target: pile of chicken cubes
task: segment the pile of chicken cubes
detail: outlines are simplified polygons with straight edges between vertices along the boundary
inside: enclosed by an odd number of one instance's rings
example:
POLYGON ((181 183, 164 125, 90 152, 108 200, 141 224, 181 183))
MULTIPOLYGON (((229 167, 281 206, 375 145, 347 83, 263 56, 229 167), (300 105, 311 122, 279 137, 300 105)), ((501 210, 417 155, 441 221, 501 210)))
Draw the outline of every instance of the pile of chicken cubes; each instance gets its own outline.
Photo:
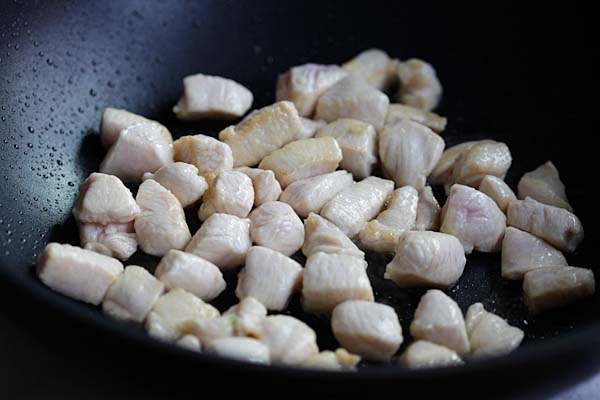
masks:
MULTIPOLYGON (((341 66, 308 64, 292 67, 277 80, 276 103, 249 113, 242 121, 219 132, 218 139, 200 134, 174 139, 162 124, 123 110, 107 108, 102 116, 101 139, 108 151, 99 171, 83 181, 73 212, 79 227, 81 247, 50 242, 39 259, 37 271, 42 282, 60 293, 101 307, 112 318, 144 324, 151 336, 195 350, 258 363, 350 370, 362 359, 385 362, 393 360, 412 368, 458 365, 466 358, 505 354, 519 346, 525 333, 475 302, 464 315, 456 302, 441 290, 450 288, 460 279, 470 252, 501 252, 503 278, 523 281, 524 300, 533 314, 593 296, 594 282, 592 270, 569 266, 563 253, 573 253, 584 237, 582 226, 569 204, 557 169, 550 161, 521 177, 517 196, 503 180, 513 158, 506 144, 490 140, 468 142, 446 149, 442 135, 447 119, 432 113, 443 91, 432 66, 421 60, 396 61, 380 50, 370 49, 341 66), (401 287, 431 288, 421 298, 409 330, 414 341, 396 358, 404 336, 394 308, 375 302, 364 251, 395 253, 383 276, 401 287), (294 293, 300 293, 304 312, 330 317, 331 328, 340 346, 336 351, 319 351, 315 330, 297 318, 282 314, 294 293), (240 268, 235 294, 240 302, 222 313, 209 303, 227 287, 221 271, 240 268), (142 266, 121 264, 138 250, 162 258, 153 275, 142 266), (197 214, 203 225, 192 236, 183 209, 201 202, 197 214), (448 196, 442 208, 428 185, 443 185, 448 196), (398 104, 391 104, 383 89, 398 84, 398 104), (289 257, 300 250, 306 258, 305 266, 289 257), (378 164, 387 179, 371 175, 378 164), (140 184, 135 197, 125 184, 140 184)), ((173 110, 178 118, 192 120, 206 118, 232 119, 243 116, 253 104, 253 93, 233 80, 199 74, 184 78, 184 94, 173 110)))

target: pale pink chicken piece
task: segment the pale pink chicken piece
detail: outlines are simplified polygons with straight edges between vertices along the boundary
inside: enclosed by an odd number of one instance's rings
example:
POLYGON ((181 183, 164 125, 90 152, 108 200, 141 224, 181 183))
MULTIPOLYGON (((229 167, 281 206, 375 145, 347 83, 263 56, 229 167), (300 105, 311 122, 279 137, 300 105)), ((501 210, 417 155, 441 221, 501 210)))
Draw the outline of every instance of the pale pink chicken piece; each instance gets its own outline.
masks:
POLYGON ((252 181, 254 192, 254 206, 258 207, 263 204, 270 201, 278 201, 282 192, 281 185, 277 180, 273 171, 247 167, 238 167, 233 170, 246 174, 252 181))
POLYGON ((441 209, 439 204, 433 193, 431 186, 426 186, 419 191, 419 197, 415 222, 413 229, 421 231, 435 231, 439 230, 440 224, 440 214, 441 209))
POLYGON ((127 259, 136 252, 138 244, 134 226, 134 221, 122 224, 116 223, 104 225, 91 223, 78 223, 80 241, 83 248, 123 260, 127 259))
POLYGON ((409 345, 399 359, 399 363, 410 368, 424 368, 445 367, 458 365, 462 365, 463 362, 459 355, 454 351, 446 347, 424 340, 417 340, 409 345))
POLYGON ((223 171, 231 170, 234 162, 231 148, 227 144, 209 136, 197 134, 199 135, 187 136, 181 137, 173 143, 174 153, 174 161, 183 162, 194 165, 198 170, 198 174, 205 178, 209 183, 223 171))
POLYGON ((302 128, 298 136, 294 139, 297 140, 306 139, 314 137, 317 131, 321 128, 326 125, 326 122, 321 120, 313 120, 306 118, 301 117, 301 124, 302 128))
POLYGON ((506 213, 510 202, 517 199, 516 196, 512 190, 501 178, 491 175, 486 175, 482 180, 479 186, 479 191, 487 195, 494 200, 500 209, 505 213, 506 213))
MULTIPOLYGON (((151 122, 158 123, 141 116, 130 112, 123 109, 119 109, 108 107, 104 109, 100 125, 100 137, 102 144, 105 148, 109 148, 117 139, 121 132, 121 131, 134 124, 142 122, 151 122)), ((173 140, 171 135, 167 128, 161 125, 163 134, 166 140, 172 144, 173 140)))
POLYGON ((457 183, 478 188, 483 178, 489 175, 495 176, 503 180, 512 162, 512 157, 509 148, 505 143, 489 140, 478 142, 474 144, 460 155, 454 164, 450 181, 445 183, 449 185, 457 183))
POLYGON ((465 318, 466 325, 470 343, 470 355, 474 357, 483 357, 503 355, 511 352, 519 346, 524 337, 524 332, 519 328, 509 325, 506 320, 495 314, 485 310, 481 303, 474 303, 468 309, 465 318))
POLYGON ((373 48, 364 51, 360 53, 353 58, 342 65, 342 68, 352 75, 363 80, 377 89, 382 90, 394 83, 397 79, 396 69, 398 64, 397 60, 392 60, 384 50, 373 48))
POLYGON ((260 246, 263 246, 278 251, 287 256, 291 255, 298 251, 303 245, 305 233, 303 223, 293 210, 288 204, 277 201, 265 203, 250 213, 250 234, 253 242, 260 246))
POLYGON ((203 222, 215 213, 222 213, 234 215, 243 218, 247 217, 254 203, 254 191, 252 181, 246 174, 236 171, 223 171, 213 180, 203 197, 203 201, 198 211, 198 217, 203 222))
POLYGON ((321 252, 336 254, 344 254, 354 256, 360 258, 364 258, 364 253, 357 247, 355 243, 346 236, 337 226, 316 214, 310 213, 308 217, 304 222, 305 236, 302 252, 307 258, 314 254, 321 252))
POLYGON ((390 104, 388 110, 386 117, 385 124, 393 124, 401 120, 411 120, 426 126, 438 133, 442 132, 445 128, 447 123, 447 119, 431 112, 425 111, 421 109, 402 104, 390 104))
POLYGON ((573 210, 567 199, 565 186, 561 180, 557 169, 550 160, 535 169, 523 175, 518 184, 518 192, 520 200, 528 197, 532 198, 542 203, 566 209, 572 212, 573 210))
POLYGON ((208 185, 204 177, 198 175, 198 170, 194 165, 181 162, 176 162, 162 167, 154 173, 145 173, 142 180, 152 179, 171 191, 178 199, 184 208, 197 202, 208 188, 208 185))
POLYGON ((319 350, 316 341, 316 334, 313 329, 301 321, 293 317, 285 315, 275 315, 267 317, 263 323, 263 329, 259 337, 260 341, 264 343, 269 349, 271 364, 294 365, 299 365, 314 355, 318 354, 319 350))
POLYGON ((401 103, 427 111, 433 110, 439 103, 442 93, 442 87, 439 81, 434 68, 428 63, 419 59, 410 59, 398 64, 397 72, 400 82, 398 97, 401 103))
POLYGON ((454 168, 459 158, 476 144, 485 143, 494 143, 490 140, 482 140, 478 141, 470 141, 461 143, 445 149, 435 167, 431 172, 428 178, 431 185, 445 185, 448 189, 451 185, 452 177, 454 168))

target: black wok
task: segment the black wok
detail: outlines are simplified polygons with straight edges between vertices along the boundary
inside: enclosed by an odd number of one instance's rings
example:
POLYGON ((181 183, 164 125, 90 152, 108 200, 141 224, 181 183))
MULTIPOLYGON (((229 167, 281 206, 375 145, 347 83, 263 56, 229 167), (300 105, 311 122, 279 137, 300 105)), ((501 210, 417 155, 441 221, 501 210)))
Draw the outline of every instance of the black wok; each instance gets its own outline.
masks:
MULTIPOLYGON (((532 319, 522 305, 520 284, 500 279, 498 254, 472 254, 459 284, 448 292, 464 309, 477 300, 526 331, 525 343, 512 355, 474 362, 458 368, 412 371, 392 366, 366 365, 356 374, 316 372, 284 368, 265 368, 188 352, 151 340, 141 329, 110 320, 96 309, 60 296, 43 286, 33 274, 34 261, 47 241, 78 242, 70 211, 81 181, 98 166, 103 154, 96 129, 104 106, 122 107, 164 122, 176 136, 192 133, 216 133, 226 125, 219 122, 183 123, 174 119, 171 108, 180 94, 182 76, 197 72, 226 76, 243 83, 255 93, 254 108, 273 102, 275 77, 289 67, 306 62, 339 63, 368 47, 381 47, 397 58, 420 57, 435 65, 445 91, 438 113, 449 117, 449 127, 443 134, 447 146, 469 139, 492 138, 508 143, 514 160, 506 181, 514 187, 522 174, 551 158, 559 168, 576 212, 588 228, 584 245, 568 259, 571 265, 593 267, 590 248, 598 240, 591 226, 591 196, 586 196, 585 129, 580 128, 578 106, 581 88, 571 78, 587 75, 581 24, 574 5, 567 3, 531 10, 507 4, 460 9, 455 5, 427 5, 420 2, 340 2, 224 1, 160 2, 156 1, 40 2, 3 3, 0 12, 0 277, 14 312, 45 323, 56 344, 94 339, 90 352, 129 371, 134 382, 158 393, 174 391, 151 378, 156 365, 168 365, 171 372, 190 366, 205 379, 225 375, 238 382, 293 383, 296 389, 349 390, 457 390, 490 394, 524 393, 541 385, 551 391, 584 377, 600 366, 600 298, 532 319)), ((387 256, 369 254, 369 272, 378 300, 397 308, 405 334, 422 290, 401 290, 382 278, 387 256)), ((301 314, 297 298, 290 309, 318 330, 322 348, 335 346, 326 321, 301 314)), ((221 308, 236 302, 231 289, 216 300, 221 308)), ((137 254, 131 262, 154 267, 157 260, 137 254)))

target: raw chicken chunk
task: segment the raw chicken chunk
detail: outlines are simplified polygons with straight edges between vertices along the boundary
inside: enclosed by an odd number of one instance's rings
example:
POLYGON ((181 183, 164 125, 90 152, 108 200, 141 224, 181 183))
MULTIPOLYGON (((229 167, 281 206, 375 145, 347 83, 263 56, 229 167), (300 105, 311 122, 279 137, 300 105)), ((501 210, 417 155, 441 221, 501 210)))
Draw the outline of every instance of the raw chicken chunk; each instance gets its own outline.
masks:
POLYGON ((335 171, 342 159, 342 152, 336 140, 330 137, 323 137, 300 140, 289 143, 282 148, 271 153, 260 162, 259 168, 266 169, 274 171, 276 177, 283 188, 296 181, 335 171))
POLYGON ((415 222, 413 229, 421 231, 435 231, 439 230, 440 224, 440 207, 438 202, 434 195, 431 186, 426 186, 419 191, 419 198, 417 206, 417 212, 415 222))
POLYGON ((200 135, 186 136, 181 137, 173 143, 174 153, 174 160, 194 165, 198 170, 198 174, 204 177, 209 183, 223 171, 231 170, 234 162, 231 148, 227 144, 209 136, 200 135))
POLYGON ((364 121, 371 124, 378 130, 383 126, 389 103, 389 99, 385 94, 371 86, 361 79, 352 76, 348 76, 338 82, 322 94, 317 103, 315 118, 329 122, 342 118, 350 118, 364 121))
POLYGON ((245 266, 239 274, 236 292, 236 296, 240 299, 250 296, 261 302, 268 310, 282 311, 286 308, 292 295, 300 289, 302 281, 302 268, 300 264, 278 252, 265 247, 255 246, 248 251, 245 266))
POLYGON ((573 267, 544 267, 544 268, 533 270, 526 273, 523 282, 523 287, 526 304, 530 313, 535 314, 582 300, 590 298, 594 295, 595 289, 594 273, 588 269, 573 267))
POLYGON ((280 201, 289 204, 299 216, 305 218, 311 213, 319 213, 325 204, 341 191, 353 184, 353 175, 346 171, 340 170, 334 172, 296 181, 286 187, 280 197, 280 201))
POLYGON ((116 223, 104 225, 89 223, 78 223, 81 244, 85 249, 94 251, 105 255, 123 260, 127 259, 137 251, 137 235, 135 234, 133 221, 130 222, 123 224, 116 223))
POLYGON ((510 203, 507 212, 507 219, 508 225, 513 226, 537 236, 548 242, 560 250, 567 252, 573 252, 583 240, 584 236, 584 231, 581 223, 577 216, 565 209, 557 207, 546 205, 530 198, 523 200, 518 200, 510 203))
POLYGON ((130 265, 125 268, 123 273, 119 277, 109 288, 102 303, 103 311, 110 316, 116 319, 141 323, 145 318, 164 291, 164 285, 148 272, 147 270, 140 266, 130 265))
POLYGON ((502 179, 492 175, 486 175, 482 180, 479 186, 479 191, 487 195, 494 200, 500 209, 505 213, 506 213, 508 206, 511 201, 516 200, 516 196, 510 188, 502 179))
POLYGON ((401 120, 411 120, 426 126, 434 131, 438 133, 442 132, 445 128, 447 123, 447 119, 431 112, 425 111, 421 109, 402 104, 390 104, 387 113, 385 123, 387 126, 398 122, 401 120))
POLYGON ((340 303, 332 312, 331 324, 334 335, 340 344, 350 351, 358 354, 366 359, 380 361, 389 361, 399 348, 403 341, 402 330, 396 313, 392 307, 370 301, 353 300, 340 303))
POLYGON ((310 213, 304 224, 305 234, 304 244, 302 248, 302 252, 307 258, 317 253, 321 252, 335 254, 343 254, 363 258, 364 254, 337 226, 316 214, 310 213))
POLYGON ((416 219, 418 200, 418 192, 412 186, 406 186, 395 190, 392 194, 387 208, 383 211, 373 220, 368 223, 360 232, 359 237, 363 246, 368 249, 380 252, 393 252, 395 249, 400 237, 404 232, 413 228, 416 219))
POLYGON ((201 352, 202 350, 202 346, 200 342, 195 336, 191 335, 182 335, 176 342, 177 345, 191 351, 201 352))
POLYGON ((184 251, 194 254, 207 260, 213 263, 223 270, 237 267, 244 264, 247 252, 252 245, 250 237, 250 220, 241 218, 227 214, 221 214, 217 213, 208 218, 201 226, 184 251))
POLYGON ((38 259, 36 272, 42 282, 53 290, 71 298, 95 305, 100 304, 111 284, 123 273, 123 264, 116 259, 94 252, 66 244, 49 243, 38 259))
POLYGON ((410 326, 410 333, 416 339, 426 340, 446 347, 462 355, 468 353, 470 349, 465 322, 461 311, 457 303, 441 291, 436 289, 430 289, 422 297, 415 311, 414 318, 410 326))
POLYGON ((457 237, 463 246, 465 253, 469 254, 474 250, 482 252, 495 252, 500 250, 506 226, 506 218, 503 212, 491 198, 475 189, 464 185, 454 184, 451 189, 442 211, 442 223, 440 231, 457 237))
POLYGON ((271 364, 296 365, 301 364, 311 357, 317 354, 319 351, 316 341, 316 334, 313 329, 301 321, 293 317, 284 315, 267 316, 263 324, 263 329, 259 338, 269 349, 271 364))
POLYGON ((226 128, 219 133, 219 139, 229 145, 233 153, 235 167, 244 166, 253 166, 257 164, 267 155, 293 140, 303 133, 302 121, 293 103, 286 101, 281 101, 274 104, 252 112, 246 118, 236 125, 226 128))
POLYGON ((254 206, 258 207, 266 202, 278 200, 282 192, 281 186, 277 180, 273 171, 256 168, 240 167, 234 170, 246 174, 252 181, 254 192, 254 206))
POLYGON ((219 295, 225 289, 226 284, 222 274, 218 267, 206 260, 193 254, 184 252, 177 250, 169 250, 166 255, 162 258, 156 269, 155 275, 160 281, 164 283, 167 290, 171 290, 177 288, 183 289, 193 294, 204 301, 210 301, 219 295))
POLYGON ((122 130, 116 141, 109 150, 100 166, 100 172, 111 175, 115 175, 126 182, 141 182, 144 172, 153 172, 173 161, 173 148, 171 142, 165 137, 163 125, 153 122, 142 122, 130 126, 122 130))
POLYGON ((178 198, 183 208, 195 203, 199 200, 207 189, 208 185, 206 181, 203 177, 198 175, 198 169, 193 165, 181 162, 176 162, 160 168, 154 174, 150 173, 145 173, 142 180, 152 179, 154 180, 173 193, 178 198))
POLYGON ((518 347, 524 337, 524 332, 519 328, 509 325, 506 320, 493 313, 486 311, 481 303, 474 303, 468 308, 465 319, 467 330, 469 337, 472 356, 476 357, 501 355, 509 353, 518 347))
POLYGON ((361 357, 357 355, 353 354, 342 348, 338 348, 335 352, 327 350, 326 351, 322 351, 306 360, 301 366, 312 369, 333 370, 348 370, 353 371, 356 369, 356 365, 361 361, 361 357))
POLYGON ((385 126, 379 133, 379 152, 384 172, 395 181, 397 186, 412 186, 419 190, 425 186, 427 177, 439 161, 444 148, 444 140, 437 134, 425 126, 409 120, 401 120, 394 124, 385 126))
POLYGON ((253 95, 247 88, 232 80, 217 76, 212 76, 201 74, 189 75, 183 79, 184 91, 182 96, 178 102, 172 109, 178 119, 187 120, 196 120, 205 118, 222 119, 233 119, 241 116, 245 114, 251 106, 253 101, 253 95))
POLYGON ((518 192, 520 200, 528 197, 532 198, 542 203, 557 207, 564 208, 570 211, 574 211, 568 202, 565 187, 560 178, 558 171, 552 162, 548 161, 534 170, 523 175, 518 184, 518 192))
POLYGON ((309 117, 314 113, 317 101, 323 92, 348 75, 346 71, 336 65, 324 65, 309 63, 293 67, 284 74, 278 76, 276 91, 276 101, 288 100, 293 102, 300 116, 309 117))
POLYGON ((361 79, 377 89, 382 90, 389 86, 397 80, 396 72, 397 62, 391 59, 385 51, 374 48, 363 51, 343 65, 341 67, 353 76, 361 79))
POLYGON ((456 352, 443 346, 423 340, 417 340, 409 345, 408 347, 400 357, 399 362, 403 365, 410 368, 428 368, 454 366, 463 364, 463 362, 456 352))
POLYGON ((313 120, 301 117, 301 121, 302 129, 298 136, 294 140, 299 140, 306 139, 314 137, 318 129, 319 129, 326 125, 326 122, 321 120, 313 120))
POLYGON ((488 140, 476 143, 460 155, 453 167, 451 181, 447 184, 452 184, 457 183, 474 187, 478 187, 485 176, 490 175, 503 179, 512 162, 512 157, 507 145, 501 142, 488 140))
POLYGON ((175 340, 179 338, 182 333, 178 327, 187 321, 203 318, 202 319, 215 318, 219 316, 219 311, 215 308, 188 292, 182 289, 174 289, 160 297, 148 315, 145 326, 149 334, 154 337, 164 340, 175 340))
POLYGON ((256 299, 252 297, 246 297, 237 304, 229 308, 224 314, 226 316, 232 315, 236 317, 233 326, 235 335, 240 336, 246 336, 259 337, 263 328, 263 323, 267 315, 267 310, 265 306, 256 299))
MULTIPOLYGON (((105 148, 109 148, 117 139, 122 131, 132 125, 142 122, 153 122, 159 124, 142 116, 121 109, 117 109, 109 107, 104 109, 101 121, 100 128, 100 137, 102 144, 105 148)), ((163 135, 169 143, 174 142, 171 135, 167 128, 161 125, 163 135)))
POLYGON ((221 213, 233 215, 243 218, 247 217, 251 210, 254 203, 254 191, 252 181, 246 174, 236 171, 223 171, 216 177, 203 197, 203 202, 198 211, 198 217, 203 222, 215 213, 221 213))
POLYGON ((163 256, 171 249, 181 250, 189 243, 191 236, 181 204, 177 198, 168 190, 153 180, 146 180, 139 187, 136 199, 142 211, 135 219, 135 229, 140 247, 146 253, 157 256, 163 256))
POLYGON ((199 318, 191 320, 187 320, 178 325, 178 331, 185 335, 191 334, 199 340, 203 348, 208 347, 214 340, 231 337, 234 335, 234 331, 233 327, 236 317, 233 315, 224 315, 209 319, 203 318, 199 318))
POLYGON ((505 233, 502 245, 502 255, 501 259, 502 277, 506 279, 511 279, 518 280, 522 279, 527 272, 536 269, 551 266, 568 266, 567 261, 561 252, 543 240, 528 233, 512 227, 507 227, 505 233))
POLYGON ((329 314, 339 304, 347 300, 361 300, 374 301, 372 288, 366 272, 367 263, 362 259, 357 257, 341 254, 316 253, 308 258, 306 262, 303 279, 302 298, 303 309, 307 312, 315 314, 329 314))
POLYGON ((319 129, 314 137, 320 137, 329 136, 335 138, 342 151, 343 158, 340 163, 340 168, 350 171, 356 179, 363 179, 371 175, 372 168, 377 162, 377 135, 373 126, 362 121, 346 118, 341 118, 319 129))
POLYGON ((263 246, 278 251, 287 256, 291 255, 298 251, 303 245, 305 233, 303 223, 293 210, 288 204, 277 201, 265 203, 251 212, 250 217, 250 235, 253 242, 260 246, 263 246))
POLYGON ((264 364, 270 364, 270 359, 269 350, 267 346, 260 341, 252 338, 242 337, 232 337, 228 338, 222 338, 212 341, 206 350, 209 353, 216 354, 220 356, 253 363, 264 364))
POLYGON ((387 265, 384 277, 392 280, 401 287, 423 286, 448 287, 456 283, 462 274, 466 263, 463 247, 458 239, 454 236, 442 233, 427 231, 411 231, 403 234, 400 238, 394 259, 387 265))
POLYGON ((393 191, 394 185, 392 181, 372 176, 365 179, 343 190, 324 205, 321 211, 322 216, 335 224, 344 233, 351 238, 358 234, 366 225, 368 221, 374 218, 381 210, 393 191))
POLYGON ((443 152, 441 157, 433 170, 428 177, 429 182, 433 185, 445 185, 449 188, 451 184, 454 168, 460 157, 475 145, 482 143, 496 143, 490 140, 483 140, 479 141, 469 141, 448 148, 443 152))
POLYGON ((442 87, 432 66, 423 60, 417 59, 411 59, 399 63, 397 70, 400 83, 398 97, 401 103, 427 111, 434 109, 438 104, 442 94, 442 87))

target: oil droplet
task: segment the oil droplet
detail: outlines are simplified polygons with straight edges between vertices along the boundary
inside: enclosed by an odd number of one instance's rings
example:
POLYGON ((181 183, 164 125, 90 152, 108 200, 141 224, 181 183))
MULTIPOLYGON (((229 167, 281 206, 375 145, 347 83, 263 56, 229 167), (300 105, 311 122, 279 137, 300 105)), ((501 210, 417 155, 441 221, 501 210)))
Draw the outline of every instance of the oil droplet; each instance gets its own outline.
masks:
POLYGON ((29 126, 28 125, 28 130, 30 133, 34 133, 35 131, 33 127, 29 126))
POLYGON ((90 91, 89 92, 92 97, 94 97, 98 94, 97 93, 94 89, 90 89, 90 91))

